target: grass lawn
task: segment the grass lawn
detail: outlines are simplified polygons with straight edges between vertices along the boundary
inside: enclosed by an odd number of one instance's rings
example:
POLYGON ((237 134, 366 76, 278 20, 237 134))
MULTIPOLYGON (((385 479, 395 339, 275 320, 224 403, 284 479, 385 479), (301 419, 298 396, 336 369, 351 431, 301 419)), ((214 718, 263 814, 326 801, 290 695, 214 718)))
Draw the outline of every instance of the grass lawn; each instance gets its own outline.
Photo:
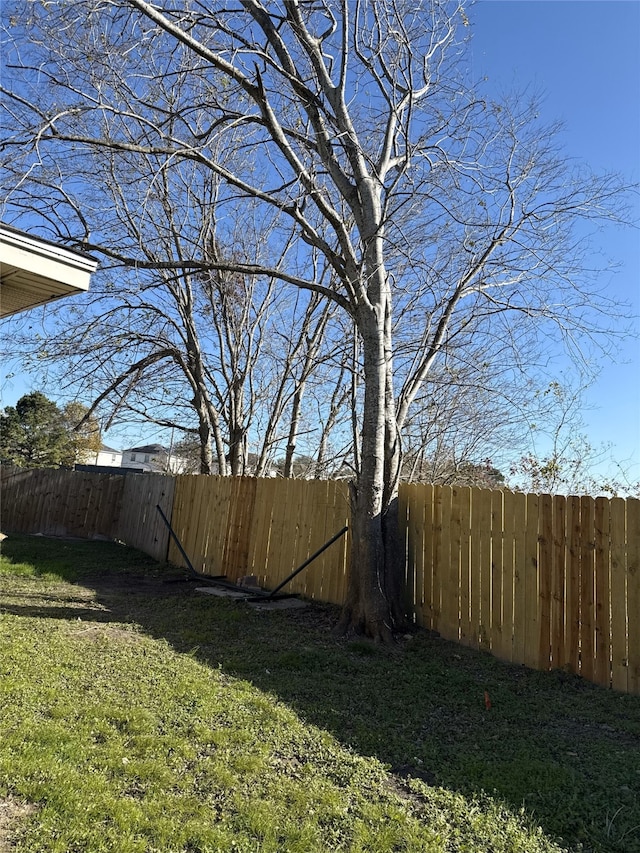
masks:
POLYGON ((337 611, 322 604, 300 611, 258 612, 245 604, 196 593, 182 573, 119 545, 12 536, 3 542, 0 566, 0 851, 119 853, 223 851, 314 853, 318 851, 410 851, 539 853, 558 850, 640 853, 640 698, 606 691, 563 673, 536 673, 419 633, 390 650, 359 641, 338 641, 329 633, 337 611))

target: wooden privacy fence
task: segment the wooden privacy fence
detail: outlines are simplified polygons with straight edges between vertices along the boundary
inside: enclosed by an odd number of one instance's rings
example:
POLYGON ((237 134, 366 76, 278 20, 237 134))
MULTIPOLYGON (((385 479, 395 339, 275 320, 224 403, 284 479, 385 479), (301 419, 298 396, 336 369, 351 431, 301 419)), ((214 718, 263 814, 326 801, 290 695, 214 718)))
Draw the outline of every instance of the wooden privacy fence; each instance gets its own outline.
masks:
POLYGON ((45 535, 96 538, 117 539, 119 520, 125 477, 76 472, 62 469, 21 469, 2 466, 2 491, 0 509, 0 518, 3 530, 27 533, 41 533, 45 535))
POLYGON ((640 500, 536 495, 445 486, 405 485, 400 489, 400 509, 406 544, 408 601, 418 624, 438 631, 444 637, 480 649, 487 649, 500 658, 539 669, 565 668, 595 682, 629 692, 640 693, 640 500))
MULTIPOLYGON (((407 609, 417 624, 436 630, 444 637, 538 669, 565 668, 597 683, 640 694, 640 500, 535 495, 447 486, 402 485, 399 498, 401 533, 405 544, 407 609)), ((15 469, 2 472, 2 527, 6 531, 112 538, 182 566, 183 561, 155 507, 160 504, 196 569, 210 575, 223 574, 232 580, 253 573, 264 587, 271 590, 349 521, 348 487, 343 482, 189 476, 94 474, 65 471, 22 471, 15 469)), ((344 600, 350 545, 349 534, 337 541, 286 588, 311 598, 340 604, 344 600)))
MULTIPOLYGON (((195 569, 210 575, 225 574, 231 581, 253 573, 264 588, 273 589, 344 526, 350 522, 348 486, 340 481, 317 481, 181 475, 176 478, 172 525, 195 569)), ((333 545, 287 586, 286 591, 299 593, 310 598, 341 604, 346 592, 346 579, 350 540, 348 534, 333 545)), ((169 550, 169 560, 180 565, 185 564, 173 541, 169 550)))
POLYGON ((98 474, 59 469, 33 469, 27 470, 3 466, 1 470, 1 486, 0 521, 4 531, 87 538, 99 538, 123 541, 161 561, 166 560, 169 534, 155 508, 158 503, 170 515, 173 501, 174 478, 157 474, 98 474))

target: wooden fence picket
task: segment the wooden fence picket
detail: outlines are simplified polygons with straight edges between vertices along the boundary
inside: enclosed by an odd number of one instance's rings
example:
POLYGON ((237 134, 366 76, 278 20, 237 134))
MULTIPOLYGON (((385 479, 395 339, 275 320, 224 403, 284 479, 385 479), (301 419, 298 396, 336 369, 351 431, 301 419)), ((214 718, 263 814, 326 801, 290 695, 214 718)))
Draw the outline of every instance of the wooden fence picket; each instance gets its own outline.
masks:
POLYGON ((503 494, 503 526, 502 573, 502 644, 500 655, 504 660, 510 661, 514 660, 514 627, 515 623, 514 600, 515 548, 515 494, 505 490, 503 494))
POLYGON ((634 693, 640 693, 640 499, 628 499, 626 503, 627 513, 627 597, 628 627, 628 691, 634 693))
POLYGON ((481 612, 481 586, 482 536, 481 491, 473 489, 471 502, 470 547, 470 573, 469 584, 470 606, 470 624, 469 645, 473 648, 479 648, 481 644, 482 631, 481 612))
POLYGON ((456 487, 457 499, 459 511, 460 541, 460 568, 459 572, 460 582, 460 641, 467 646, 470 642, 471 630, 471 547, 471 500, 472 490, 468 487, 456 487))
POLYGON ((568 523, 570 527, 569 534, 567 596, 567 632, 566 637, 567 649, 566 656, 568 669, 575 673, 579 673, 580 665, 579 657, 580 647, 580 588, 581 544, 580 540, 581 520, 580 516, 581 502, 579 497, 571 496, 568 500, 568 523))
POLYGON ((486 489, 482 489, 477 492, 478 504, 478 532, 480 541, 479 564, 477 574, 479 583, 480 607, 477 620, 478 630, 478 647, 487 650, 491 649, 492 610, 491 601, 491 584, 492 580, 491 565, 491 492, 486 489))
POLYGON ((443 500, 442 487, 438 485, 433 487, 433 517, 431 529, 432 533, 431 538, 432 543, 430 564, 431 578, 431 626, 434 631, 440 632, 442 625, 441 613, 442 591, 442 577, 441 573, 442 565, 442 504, 443 500))
POLYGON ((525 494, 517 493, 513 495, 514 501, 514 617, 513 650, 513 662, 525 662, 526 632, 525 594, 527 541, 526 537, 527 499, 525 494))
POLYGON ((551 665, 555 668, 564 668, 567 659, 565 653, 566 645, 566 589, 567 567, 567 503, 565 497, 556 495, 553 499, 553 544, 551 590, 551 665))
POLYGON ((611 605, 611 639, 612 685, 615 690, 628 691, 627 619, 627 550, 626 503, 623 499, 613 498, 610 504, 610 530, 611 546, 610 569, 611 605))
POLYGON ((422 519, 422 528, 417 531, 417 542, 420 549, 420 567, 422 596, 420 609, 421 619, 420 624, 434 631, 434 573, 433 569, 434 511, 435 487, 430 484, 422 488, 416 486, 417 490, 414 496, 417 504, 415 508, 417 526, 422 519), (420 494, 423 494, 424 505, 420 507, 420 494))
POLYGON ((609 501, 602 497, 595 499, 594 514, 594 521, 595 619, 594 623, 595 631, 595 666, 593 680, 597 683, 608 687, 611 682, 610 649, 610 628, 611 624, 610 605, 609 528, 609 501))
POLYGON ((445 485, 440 487, 440 495, 439 510, 440 514, 439 529, 439 548, 438 571, 440 582, 440 633, 446 639, 457 641, 459 637, 459 622, 458 599, 459 586, 458 563, 457 555, 452 558, 452 486, 445 485))
POLYGON ((504 626, 504 616, 503 612, 504 598, 503 590, 504 578, 503 572, 504 566, 504 540, 503 493, 498 490, 490 491, 491 509, 491 647, 493 653, 504 660, 507 656, 504 626))
POLYGON ((552 495, 542 494, 539 501, 539 537, 538 560, 538 617, 539 621, 538 632, 539 638, 536 668, 545 669, 549 667, 551 659, 551 622, 554 544, 553 509, 553 499, 552 495))
POLYGON ((248 573, 257 577, 260 583, 264 583, 264 578, 266 570, 265 556, 268 552, 269 544, 269 533, 271 525, 273 501, 268 491, 271 481, 267 479, 256 479, 256 487, 253 523, 249 532, 249 538, 247 562, 248 573))
POLYGON ((524 565, 524 600, 525 626, 524 657, 523 661, 528 667, 536 668, 538 664, 539 642, 539 564, 538 551, 539 495, 527 494, 526 499, 525 556, 524 565))
POLYGON ((462 509, 460 501, 460 490, 456 487, 449 487, 448 498, 449 525, 448 530, 449 547, 447 551, 449 563, 448 567, 445 571, 448 575, 448 582, 446 586, 446 594, 443 601, 443 608, 446 614, 446 621, 449 626, 449 634, 448 638, 456 641, 460 639, 461 618, 460 611, 461 574, 462 518, 462 509))
POLYGON ((594 503, 592 498, 582 496, 580 509, 581 517, 580 528, 581 526, 580 547, 581 551, 580 568, 580 675, 593 681, 594 663, 594 555, 593 528, 594 503))
POLYGON ((416 484, 409 484, 401 490, 401 495, 406 496, 406 530, 408 577, 412 583, 408 591, 408 609, 413 608, 413 616, 418 625, 430 627, 430 618, 427 614, 427 602, 430 598, 430 593, 425 591, 425 577, 431 574, 425 571, 425 537, 427 533, 427 508, 430 516, 431 502, 426 499, 430 492, 416 484))

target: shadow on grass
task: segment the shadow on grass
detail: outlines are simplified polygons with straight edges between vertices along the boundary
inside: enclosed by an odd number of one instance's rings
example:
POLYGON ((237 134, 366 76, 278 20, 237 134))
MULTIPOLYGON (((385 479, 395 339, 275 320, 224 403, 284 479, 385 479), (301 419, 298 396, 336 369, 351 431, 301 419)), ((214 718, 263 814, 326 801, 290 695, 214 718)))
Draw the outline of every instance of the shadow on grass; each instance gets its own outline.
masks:
POLYGON ((303 611, 259 612, 242 603, 199 594, 181 570, 160 566, 140 554, 109 543, 74 543, 20 537, 3 542, 2 553, 15 563, 29 560, 43 577, 56 574, 95 592, 91 604, 69 591, 58 607, 13 597, 2 610, 19 615, 135 624, 150 635, 168 641, 177 651, 190 653, 206 664, 247 680, 293 708, 305 721, 327 730, 358 753, 377 757, 399 776, 410 776, 466 794, 485 794, 505 801, 516 812, 523 807, 547 834, 576 849, 620 853, 640 852, 640 697, 614 693, 562 672, 537 673, 419 632, 388 650, 361 640, 339 641, 330 634, 338 609, 316 603, 303 611), (492 705, 486 708, 485 690, 492 705))

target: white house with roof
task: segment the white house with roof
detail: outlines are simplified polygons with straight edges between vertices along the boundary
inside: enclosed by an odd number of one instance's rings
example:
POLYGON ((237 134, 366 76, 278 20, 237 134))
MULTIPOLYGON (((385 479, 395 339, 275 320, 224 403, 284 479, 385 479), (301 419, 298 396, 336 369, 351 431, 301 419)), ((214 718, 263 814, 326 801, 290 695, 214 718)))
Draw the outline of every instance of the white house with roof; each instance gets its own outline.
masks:
POLYGON ((104 444, 102 444, 99 451, 96 453, 91 455, 91 458, 87 460, 87 462, 94 465, 112 467, 121 467, 122 461, 122 451, 110 447, 104 444))
POLYGON ((180 456, 172 453, 166 448, 159 444, 150 444, 137 447, 129 448, 122 451, 121 467, 139 470, 147 472, 168 473, 178 474, 184 472, 188 466, 186 460, 180 456))

